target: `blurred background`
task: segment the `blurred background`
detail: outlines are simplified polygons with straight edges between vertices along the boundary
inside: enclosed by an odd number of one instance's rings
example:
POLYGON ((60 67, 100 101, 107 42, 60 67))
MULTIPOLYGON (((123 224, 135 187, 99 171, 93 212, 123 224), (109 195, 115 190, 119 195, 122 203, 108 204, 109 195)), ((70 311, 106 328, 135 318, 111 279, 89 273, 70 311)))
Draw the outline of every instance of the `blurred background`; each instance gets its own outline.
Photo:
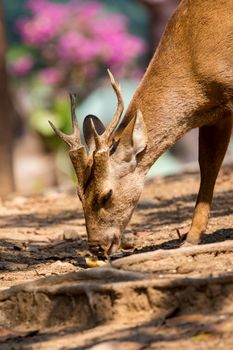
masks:
MULTIPOLYGON (((48 187, 59 186, 70 186, 75 179, 65 145, 53 133, 48 123, 48 119, 65 132, 70 133, 70 117, 68 92, 72 91, 78 93, 78 107, 77 114, 81 125, 83 118, 88 114, 96 114, 107 124, 111 120, 116 106, 116 100, 105 70, 109 67, 121 85, 124 98, 127 106, 159 41, 167 21, 178 4, 179 0, 66 0, 5 0, 0 2, 0 37, 0 77, 1 81, 0 92, 0 196, 15 191, 26 193, 33 193, 42 191, 48 187)), ((149 176, 172 174, 180 171, 188 164, 196 164, 197 156, 197 136, 195 130, 158 160, 151 170, 149 176)))

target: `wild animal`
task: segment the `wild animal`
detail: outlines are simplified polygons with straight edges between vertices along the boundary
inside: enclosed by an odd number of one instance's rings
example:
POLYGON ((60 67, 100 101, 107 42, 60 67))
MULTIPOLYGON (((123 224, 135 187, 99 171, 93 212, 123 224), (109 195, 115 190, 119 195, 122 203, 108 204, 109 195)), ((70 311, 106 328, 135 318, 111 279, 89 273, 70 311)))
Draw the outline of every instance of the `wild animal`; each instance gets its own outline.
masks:
POLYGON ((73 131, 72 135, 66 135, 51 124, 56 134, 69 145, 69 154, 78 178, 77 191, 83 206, 90 249, 96 254, 110 255, 120 248, 122 234, 136 206, 143 188, 145 176, 153 163, 170 147, 185 134, 193 128, 199 128, 199 159, 201 178, 200 187, 192 220, 191 228, 187 236, 187 242, 194 244, 198 243, 207 226, 215 182, 230 139, 232 126, 233 92, 233 0, 210 1, 206 0, 183 0, 169 21, 162 39, 122 120, 120 121, 124 108, 123 100, 120 89, 109 71, 111 83, 118 100, 117 110, 109 126, 105 129, 104 125, 96 116, 88 115, 84 122, 83 131, 88 150, 81 142, 80 133, 75 114, 75 95, 71 94, 71 108, 73 131))

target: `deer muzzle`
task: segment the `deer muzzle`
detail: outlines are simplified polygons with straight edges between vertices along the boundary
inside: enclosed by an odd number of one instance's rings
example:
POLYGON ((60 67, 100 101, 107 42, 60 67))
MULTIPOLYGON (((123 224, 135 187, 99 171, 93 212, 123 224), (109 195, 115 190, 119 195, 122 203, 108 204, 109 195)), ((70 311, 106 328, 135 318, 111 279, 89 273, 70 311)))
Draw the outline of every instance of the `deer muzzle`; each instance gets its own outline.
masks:
POLYGON ((107 257, 107 258, 111 255, 117 252, 120 248, 121 244, 121 240, 120 233, 113 233, 109 234, 108 232, 108 234, 104 240, 96 241, 89 240, 89 249, 92 254, 99 257, 107 257))

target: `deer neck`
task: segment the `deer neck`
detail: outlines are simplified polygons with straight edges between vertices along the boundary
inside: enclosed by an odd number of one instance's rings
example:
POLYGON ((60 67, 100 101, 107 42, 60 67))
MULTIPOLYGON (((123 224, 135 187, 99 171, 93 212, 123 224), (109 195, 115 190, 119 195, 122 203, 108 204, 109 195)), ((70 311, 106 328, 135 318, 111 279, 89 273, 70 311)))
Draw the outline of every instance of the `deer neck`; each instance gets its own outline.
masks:
POLYGON ((190 24, 187 8, 187 1, 182 1, 169 22, 159 46, 154 55, 141 82, 134 95, 117 132, 119 135, 129 122, 136 115, 138 108, 142 113, 147 130, 148 136, 147 148, 139 155, 137 168, 144 173, 148 171, 151 165, 171 146, 186 133, 192 129, 213 122, 217 120, 216 106, 217 104, 216 100, 222 101, 222 96, 215 97, 219 94, 217 90, 212 94, 212 99, 208 91, 208 81, 206 77, 202 82, 202 75, 198 75, 198 71, 194 65, 193 49, 187 34, 190 24), (182 22, 182 26, 178 24, 182 22))
POLYGON ((163 59, 156 53, 149 66, 126 112, 125 116, 120 125, 119 131, 123 129, 136 114, 138 109, 142 112, 143 118, 146 125, 148 136, 148 144, 146 150, 139 156, 138 163, 138 170, 146 174, 153 163, 171 146, 187 132, 195 126, 193 121, 192 116, 202 103, 200 95, 197 91, 199 87, 194 85, 191 78, 186 76, 182 69, 173 66, 166 65, 164 70, 163 59), (196 95, 198 94, 200 100, 194 98, 194 90, 196 95))

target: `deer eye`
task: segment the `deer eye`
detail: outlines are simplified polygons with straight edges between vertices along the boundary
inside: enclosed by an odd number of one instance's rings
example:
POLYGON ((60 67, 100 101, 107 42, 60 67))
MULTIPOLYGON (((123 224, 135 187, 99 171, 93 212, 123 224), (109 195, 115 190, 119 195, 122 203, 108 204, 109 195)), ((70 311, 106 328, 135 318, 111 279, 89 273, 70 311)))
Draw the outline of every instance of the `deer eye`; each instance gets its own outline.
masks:
POLYGON ((115 141, 114 138, 110 147, 110 156, 115 152, 117 147, 119 143, 119 139, 118 141, 115 141))
POLYGON ((103 196, 101 200, 102 205, 105 207, 109 204, 109 202, 112 197, 113 192, 112 189, 110 190, 105 194, 103 196))

